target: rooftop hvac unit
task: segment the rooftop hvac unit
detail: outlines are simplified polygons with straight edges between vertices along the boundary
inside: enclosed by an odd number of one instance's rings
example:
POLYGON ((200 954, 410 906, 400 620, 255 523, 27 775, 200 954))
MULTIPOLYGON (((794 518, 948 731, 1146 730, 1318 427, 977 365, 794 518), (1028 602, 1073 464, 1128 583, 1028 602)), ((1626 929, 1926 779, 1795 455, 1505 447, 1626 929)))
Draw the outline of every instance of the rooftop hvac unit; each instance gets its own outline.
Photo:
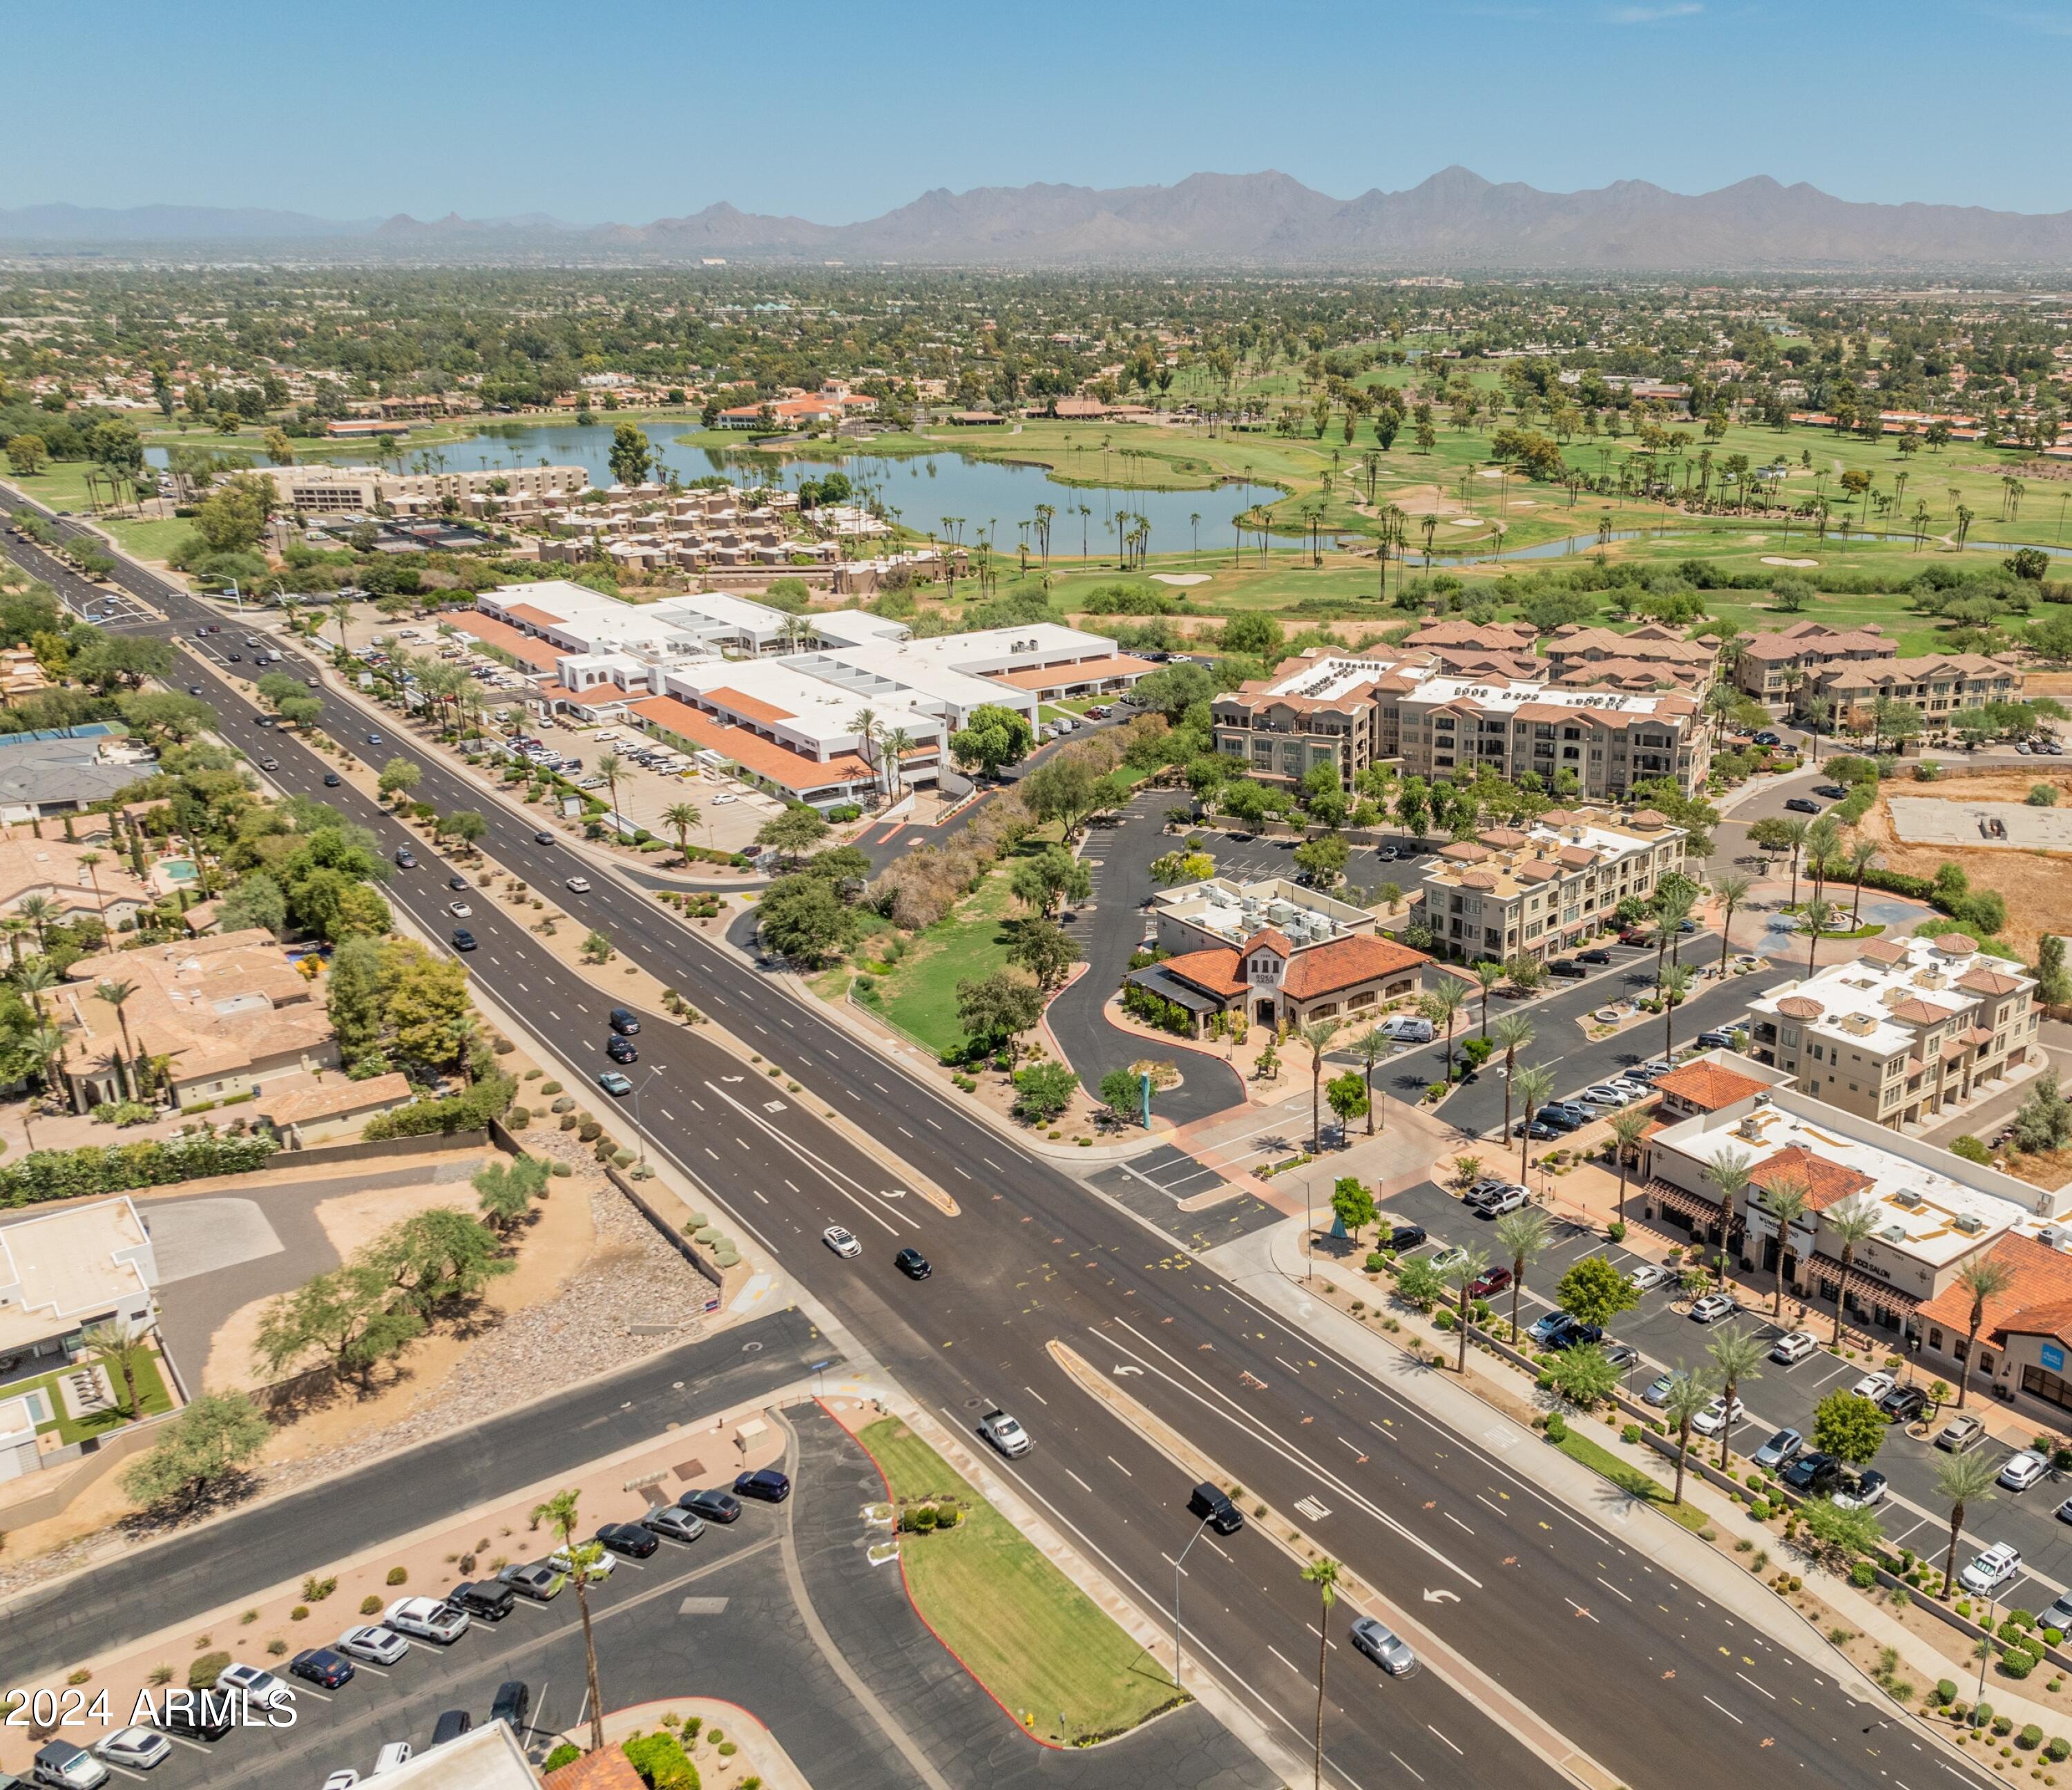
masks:
POLYGON ((1963 1213, 1957 1216, 1953 1221, 1955 1229, 1968 1235, 1975 1235, 1985 1229, 1985 1221, 1974 1213, 1963 1213))
POLYGON ((1920 1209, 1925 1203, 1925 1196, 1917 1190, 1902 1189, 1895 1193, 1892 1197, 1893 1204, 1906 1209, 1912 1210, 1920 1209))
POLYGON ((1904 1242, 1906 1234, 1903 1225, 1893 1225, 1884 1228, 1878 1233, 1881 1241, 1896 1244, 1904 1242))
POLYGON ((1268 902, 1266 908, 1266 915, 1269 923, 1276 926, 1285 926, 1291 921, 1296 911, 1292 904, 1283 899, 1276 899, 1268 902))

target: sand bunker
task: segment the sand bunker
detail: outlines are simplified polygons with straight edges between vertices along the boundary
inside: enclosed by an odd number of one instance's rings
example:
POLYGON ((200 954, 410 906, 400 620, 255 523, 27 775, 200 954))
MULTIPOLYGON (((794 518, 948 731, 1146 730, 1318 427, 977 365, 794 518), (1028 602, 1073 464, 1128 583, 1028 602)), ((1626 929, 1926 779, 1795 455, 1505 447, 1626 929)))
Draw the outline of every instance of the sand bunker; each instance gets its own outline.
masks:
POLYGON ((1202 573, 1161 573, 1151 575, 1153 581, 1170 585, 1191 586, 1211 581, 1211 575, 1202 573))
POLYGON ((1766 565, 1790 568, 1811 568, 1817 566, 1819 562, 1816 559, 1789 557, 1777 556, 1763 556, 1760 562, 1766 565))

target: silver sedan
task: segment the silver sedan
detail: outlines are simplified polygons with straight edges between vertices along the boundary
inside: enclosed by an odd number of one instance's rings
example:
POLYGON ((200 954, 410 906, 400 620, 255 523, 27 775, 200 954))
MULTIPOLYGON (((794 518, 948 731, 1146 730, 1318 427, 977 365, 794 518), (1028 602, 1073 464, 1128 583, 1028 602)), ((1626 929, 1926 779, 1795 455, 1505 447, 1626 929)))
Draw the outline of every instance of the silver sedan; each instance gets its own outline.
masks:
POLYGON ((1417 1672, 1419 1663, 1412 1648, 1377 1619, 1360 1616, 1350 1624, 1350 1636, 1355 1646, 1392 1677, 1406 1677, 1417 1672))

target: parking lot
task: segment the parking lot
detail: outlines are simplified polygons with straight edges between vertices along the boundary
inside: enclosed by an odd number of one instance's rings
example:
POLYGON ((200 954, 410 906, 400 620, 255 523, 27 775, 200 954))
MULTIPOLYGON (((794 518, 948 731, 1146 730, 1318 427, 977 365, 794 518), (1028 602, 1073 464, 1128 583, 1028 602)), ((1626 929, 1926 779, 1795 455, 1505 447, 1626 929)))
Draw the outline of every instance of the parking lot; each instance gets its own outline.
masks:
POLYGON ((1170 1146, 1161 1145, 1125 1163, 1110 1164, 1087 1177, 1105 1193, 1190 1250, 1199 1253, 1281 1221, 1281 1214, 1248 1193, 1236 1193, 1189 1210, 1189 1205, 1228 1184, 1223 1173, 1170 1146))
MULTIPOLYGON (((1991 1500, 1971 1503, 1958 1555, 1959 1567, 1987 1545, 2004 1542, 2021 1553, 2023 1571, 2000 1593, 2002 1607, 2041 1610, 2072 1579, 2072 1525, 2054 1514, 2072 1493, 2072 1480, 2054 1472, 2023 1494, 1998 1490, 1991 1500)), ((1768 1303, 1708 1327, 1692 1321, 1674 1283, 1642 1295, 1639 1303, 1615 1320, 1610 1339, 1631 1345, 1642 1357, 1627 1373, 1627 1388, 1637 1397, 1663 1369, 1706 1366, 1708 1344, 1729 1322, 1752 1329, 1768 1347, 1791 1327, 1770 1320, 1768 1303)), ((1875 1354, 1848 1361, 1823 1348, 1789 1367, 1766 1360, 1758 1378, 1737 1389, 1749 1416, 1731 1431, 1733 1449, 1750 1455, 1778 1427, 1789 1425, 1809 1435, 1818 1401, 1883 1366, 1883 1343, 1875 1354)), ((1887 1541, 1940 1562, 1947 1544, 1948 1510, 1935 1491, 1934 1435, 1952 1408, 1947 1405, 1926 1437, 1910 1436, 1903 1425, 1891 1426, 1873 1465, 1889 1477, 1890 1490, 1878 1513, 1887 1541)), ((1527 1271, 1519 1318, 1524 1324, 1553 1308, 1552 1292, 1568 1269, 1585 1255, 1600 1254, 1624 1273, 1651 1258, 1605 1242, 1594 1230, 1555 1219, 1551 1246, 1527 1271)), ((1429 1180, 1387 1202, 1388 1217, 1424 1226, 1437 1246, 1457 1243, 1485 1251, 1496 1265, 1510 1267, 1489 1223, 1479 1220, 1456 1197, 1429 1180)), ((1989 1435, 1975 1449, 1998 1464, 2016 1450, 1989 1435)), ((1933 1377, 1908 1364, 1900 1379, 1926 1388, 1933 1377)), ((1806 1326, 1824 1340, 1832 1324, 1814 1313, 1806 1326)), ((1492 1299, 1492 1310, 1508 1316, 1507 1291, 1492 1299)), ((1788 1320, 1794 1308, 1787 1295, 1783 1311, 1788 1320)))

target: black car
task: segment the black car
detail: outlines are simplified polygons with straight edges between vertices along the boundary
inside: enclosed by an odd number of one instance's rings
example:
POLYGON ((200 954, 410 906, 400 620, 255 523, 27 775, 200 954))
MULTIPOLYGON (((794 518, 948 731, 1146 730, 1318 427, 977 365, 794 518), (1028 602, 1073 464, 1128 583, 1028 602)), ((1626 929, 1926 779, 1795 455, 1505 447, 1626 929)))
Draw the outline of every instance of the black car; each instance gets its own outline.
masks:
POLYGON ((1758 745, 1774 747, 1783 744, 1781 737, 1774 731, 1766 730, 1756 733, 1753 737, 1753 743, 1758 745))
POLYGON ((1846 799, 1851 792, 1846 788, 1839 785, 1829 783, 1815 786, 1815 794, 1834 800, 1846 799))
POLYGON ((171 1693, 165 1696, 153 1725, 166 1734, 211 1743, 229 1734, 236 1725, 236 1714, 241 1700, 233 1696, 195 1690, 183 1700, 171 1693))
POLYGON ((449 877, 446 885, 450 889, 456 891, 464 891, 470 886, 466 878, 456 874, 449 877))
POLYGON ((1565 1324, 1556 1329, 1544 1339, 1544 1346, 1552 1350, 1560 1352, 1577 1347, 1597 1344, 1602 1340, 1603 1332, 1601 1326, 1586 1324, 1572 1318, 1565 1324))
POLYGON ((638 1049, 628 1039, 615 1034, 608 1040, 606 1048, 607 1055, 614 1061, 622 1063, 633 1063, 639 1061, 638 1049))
POLYGON ((515 1593, 509 1585, 494 1580, 461 1583, 446 1595, 443 1601, 474 1617, 494 1623, 504 1620, 515 1606, 515 1593))
POLYGON ((772 1503, 781 1503, 790 1497, 791 1487, 788 1476, 775 1468, 766 1468, 739 1475, 733 1484, 735 1495, 772 1503))
POLYGON ((622 1036, 630 1036, 638 1034, 641 1029, 639 1017, 630 1010, 622 1008, 615 1008, 610 1012, 609 1021, 611 1030, 622 1036))
POLYGON ((1832 1455, 1816 1451, 1803 1455, 1779 1476, 1784 1484, 1794 1490, 1812 1495, 1832 1490, 1840 1480, 1840 1464, 1832 1455))
POLYGON ((500 1721, 508 1724, 516 1734, 522 1735, 527 1730, 530 1703, 529 1687, 524 1681, 507 1681, 500 1685, 491 1706, 489 1721, 492 1723, 500 1721))
POLYGON ((227 653, 225 656, 228 662, 241 662, 242 655, 238 652, 232 651, 227 653))
POLYGON ((1709 1049, 1725 1049, 1733 1047, 1733 1036, 1731 1033, 1721 1030, 1712 1030, 1700 1033, 1696 1041, 1701 1047, 1709 1049))
POLYGON ((1903 1386, 1893 1388, 1878 1401, 1878 1409, 1891 1423, 1910 1423, 1920 1418, 1926 1410, 1928 1401, 1926 1393, 1920 1387, 1903 1386))
POLYGON ((465 928, 455 929, 451 936, 451 940, 454 948, 462 952, 472 951, 477 948, 477 942, 471 932, 465 928))
POLYGON ((413 852, 407 848, 400 848, 393 853, 393 861, 400 868, 409 869, 416 868, 417 862, 413 852))
POLYGON ((1606 949, 1597 948, 1577 953, 1576 961, 1581 963, 1600 966, 1610 964, 1613 961, 1610 952, 1606 949))
POLYGON ((296 1654, 288 1665, 290 1673, 325 1689, 336 1689, 352 1679, 356 1669, 352 1661, 327 1648, 309 1648, 296 1654))
POLYGON ((678 1499, 679 1509, 708 1521, 731 1524, 739 1518, 742 1509, 739 1500, 726 1490, 717 1488, 690 1491, 678 1499))
POLYGON ((1577 1116, 1550 1109, 1542 1109, 1534 1115, 1533 1126, 1543 1132, 1551 1131, 1556 1135, 1562 1135, 1580 1129, 1587 1121, 1577 1116))
POLYGON ((338 787, 342 786, 342 779, 339 774, 335 772, 327 772, 323 778, 323 785, 327 787, 338 787))
POLYGON ((1396 1225, 1392 1230, 1388 1246, 1395 1251, 1400 1252, 1419 1247, 1428 1240, 1428 1234, 1424 1227, 1413 1224, 1396 1225))
POLYGON ((920 1251, 910 1246, 902 1249, 894 1257, 895 1266, 909 1279, 917 1281, 928 1278, 932 1271, 931 1265, 920 1251))
POLYGON ((456 1739, 470 1730, 474 1725, 471 1715, 465 1710, 450 1710, 441 1714, 438 1718, 433 1731, 431 1745, 436 1747, 456 1739))
POLYGON ((1522 1137, 1540 1141, 1552 1140, 1566 1134, 1559 1126, 1549 1123, 1536 1115, 1529 1125, 1522 1121, 1513 1126, 1511 1135, 1515 1137, 1522 1137))
POLYGON ((603 1524, 593 1538, 609 1551, 635 1558, 646 1558, 654 1554, 660 1545, 655 1534, 637 1523, 614 1523, 603 1524))
POLYGON ((1587 976, 1587 969, 1579 963, 1568 959, 1556 959, 1547 965, 1548 973, 1554 978, 1566 979, 1581 979, 1587 976))
POLYGON ((1784 804, 1786 809, 1790 811, 1818 815, 1823 811, 1818 803, 1806 798, 1793 798, 1786 800, 1784 804))
POLYGON ((534 843, 544 845, 549 845, 554 843, 554 835, 549 831, 542 830, 536 832, 533 836, 534 843))

